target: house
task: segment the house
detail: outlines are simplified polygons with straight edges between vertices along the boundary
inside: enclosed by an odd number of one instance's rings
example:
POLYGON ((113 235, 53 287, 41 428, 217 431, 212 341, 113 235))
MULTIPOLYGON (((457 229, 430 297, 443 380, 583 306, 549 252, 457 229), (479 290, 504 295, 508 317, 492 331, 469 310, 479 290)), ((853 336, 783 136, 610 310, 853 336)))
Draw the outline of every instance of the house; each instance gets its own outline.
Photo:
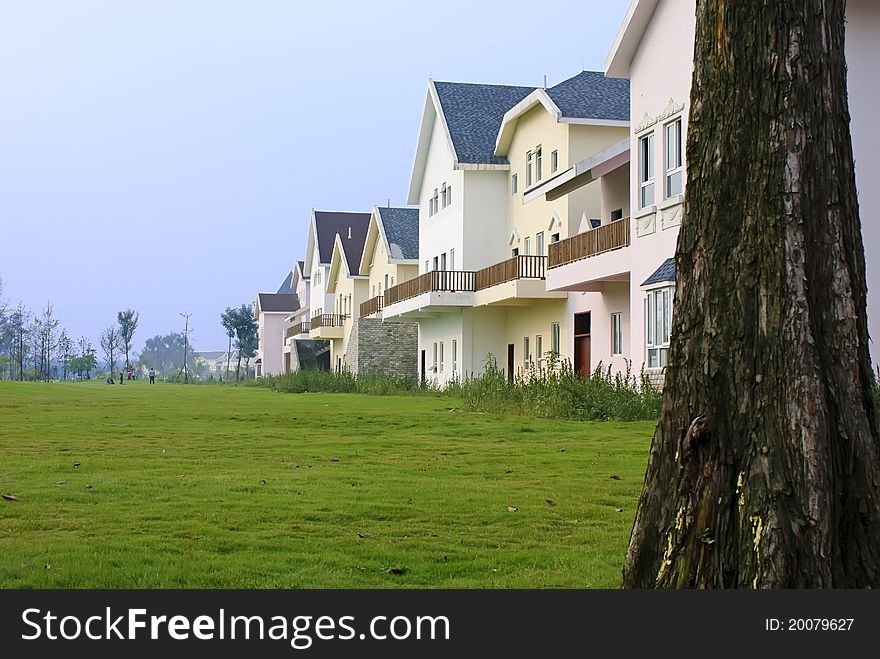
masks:
POLYGON ((419 334, 419 369, 421 376, 438 384, 481 372, 491 354, 509 375, 542 361, 548 352, 570 357, 572 329, 565 323, 567 293, 547 290, 544 281, 548 245, 571 235, 600 214, 600 194, 590 189, 551 202, 532 191, 557 176, 580 158, 618 142, 628 134, 629 84, 594 72, 583 72, 550 88, 542 88, 429 81, 407 202, 419 205, 419 276, 385 290, 383 318, 418 322, 419 334))
MULTIPOLYGON (((693 59, 695 0, 632 0, 606 63, 606 76, 631 80, 631 133, 625 142, 592 154, 537 191, 547 199, 572 195, 591 188, 598 192, 603 202, 599 226, 551 247, 547 276, 547 289, 569 292, 569 324, 582 318, 580 330, 592 348, 592 357, 623 371, 628 360, 637 371, 643 364, 650 378, 660 383, 667 359, 676 279, 674 256, 683 207, 683 195, 687 180, 685 150, 693 59), (623 198, 621 181, 629 180, 628 200, 623 198)), ((848 88, 852 131, 868 276, 869 333, 880 337, 880 280, 880 222, 877 217, 878 190, 870 184, 878 170, 876 135, 870 130, 869 114, 880 100, 871 64, 878 60, 876 34, 880 33, 880 6, 865 0, 847 2, 848 88)))
POLYGON ((298 308, 285 318, 285 332, 283 349, 284 373, 300 370, 304 363, 312 365, 314 351, 321 346, 312 341, 309 336, 310 326, 310 277, 306 275, 304 260, 300 260, 295 263, 294 268, 285 283, 287 287, 282 286, 278 292, 291 292, 295 294, 299 304, 298 308))
POLYGON ((366 277, 361 277, 358 271, 371 215, 367 213, 313 211, 305 264, 306 271, 311 273, 311 300, 309 337, 313 340, 330 341, 330 368, 342 370, 342 359, 353 322, 355 305, 366 300, 366 277))
MULTIPOLYGON (((255 365, 256 376, 271 375, 278 375, 286 372, 284 346, 289 323, 285 320, 300 308, 297 294, 289 292, 280 292, 276 293, 258 293, 254 309, 254 318, 257 322, 258 330, 258 344, 255 365)), ((279 290, 289 290, 290 284, 286 279, 279 290)))

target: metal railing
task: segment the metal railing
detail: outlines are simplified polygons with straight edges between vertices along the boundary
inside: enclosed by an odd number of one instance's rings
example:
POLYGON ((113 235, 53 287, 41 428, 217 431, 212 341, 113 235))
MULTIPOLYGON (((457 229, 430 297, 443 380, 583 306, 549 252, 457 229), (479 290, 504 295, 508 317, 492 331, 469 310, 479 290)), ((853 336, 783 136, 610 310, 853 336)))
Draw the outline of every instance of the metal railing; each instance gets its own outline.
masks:
POLYGON ((553 268, 630 245, 630 218, 626 217, 596 228, 549 245, 548 256, 548 267, 553 268))
POLYGON ((429 272, 397 285, 386 290, 384 296, 384 303, 386 307, 397 302, 414 297, 427 292, 446 292, 475 291, 475 273, 471 271, 461 271, 439 270, 429 272))
POLYGON ((506 282, 519 279, 544 279, 546 270, 547 258, 543 256, 519 255, 475 272, 475 290, 482 290, 506 282))

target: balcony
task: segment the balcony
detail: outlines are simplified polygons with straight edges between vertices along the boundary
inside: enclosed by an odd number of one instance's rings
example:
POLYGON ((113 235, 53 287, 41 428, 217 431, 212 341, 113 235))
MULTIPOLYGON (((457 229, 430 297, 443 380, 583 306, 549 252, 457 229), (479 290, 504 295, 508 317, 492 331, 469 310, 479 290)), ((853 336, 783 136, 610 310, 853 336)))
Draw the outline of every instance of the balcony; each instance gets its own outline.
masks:
POLYGON ((321 314, 311 318, 310 330, 309 334, 311 339, 338 339, 343 338, 343 331, 344 323, 348 316, 340 314, 321 314))
POLYGON ((475 271, 447 271, 439 270, 426 273, 390 288, 384 292, 383 318, 402 317, 415 317, 429 315, 446 310, 450 310, 461 307, 472 306, 475 287, 475 271))
POLYGON ((475 272, 475 287, 474 306, 482 306, 495 304, 508 305, 524 305, 535 299, 562 298, 565 294, 547 293, 543 280, 546 274, 547 260, 546 256, 519 255, 475 272))
POLYGON ((630 250, 624 249, 630 245, 631 229, 631 220, 627 217, 549 245, 548 267, 546 275, 546 286, 548 291, 603 291, 607 282, 623 282, 629 280, 630 264, 630 250))
POLYGON ((372 298, 360 304, 360 317, 363 318, 382 312, 384 296, 380 295, 372 298))
POLYGON ((549 268, 556 268, 569 263, 595 256, 630 245, 630 218, 626 217, 550 245, 549 250, 549 268))
POLYGON ((286 334, 286 338, 292 338, 301 335, 308 335, 310 328, 310 321, 304 321, 293 325, 287 330, 286 334))

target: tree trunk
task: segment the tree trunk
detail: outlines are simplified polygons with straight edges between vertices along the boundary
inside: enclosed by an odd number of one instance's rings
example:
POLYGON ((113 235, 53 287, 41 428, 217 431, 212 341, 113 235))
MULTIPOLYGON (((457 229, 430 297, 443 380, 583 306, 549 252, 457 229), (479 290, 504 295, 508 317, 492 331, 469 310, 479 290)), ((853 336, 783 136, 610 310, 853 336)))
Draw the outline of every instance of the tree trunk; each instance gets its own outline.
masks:
POLYGON ((844 0, 780 0, 770 3, 700 0, 697 9, 696 47, 687 149, 688 184, 676 258, 678 288, 661 417, 652 442, 647 473, 624 567, 624 586, 708 588, 863 587, 880 585, 880 521, 878 457, 880 449, 872 392, 867 330, 865 267, 854 176, 844 62, 844 0))

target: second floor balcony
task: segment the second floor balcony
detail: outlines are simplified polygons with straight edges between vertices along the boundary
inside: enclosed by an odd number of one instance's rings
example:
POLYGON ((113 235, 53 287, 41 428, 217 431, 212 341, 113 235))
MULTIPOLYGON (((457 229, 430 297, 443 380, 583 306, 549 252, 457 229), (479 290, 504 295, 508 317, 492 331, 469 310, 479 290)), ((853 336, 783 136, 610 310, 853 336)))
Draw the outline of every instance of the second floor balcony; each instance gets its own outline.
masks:
POLYGON ((564 297, 564 294, 547 292, 544 282, 548 258, 544 256, 530 255, 519 255, 475 272, 475 291, 474 302, 475 306, 495 304, 525 304, 531 299, 542 299, 564 297))
POLYGON ((428 272, 389 288, 384 293, 383 306, 383 318, 424 316, 448 308, 472 306, 475 287, 475 271, 466 271, 437 270, 428 272))
POLYGON ((291 326, 286 332, 286 338, 291 338, 299 336, 304 336, 308 335, 310 328, 310 321, 302 321, 291 326))
POLYGON ((319 314, 311 319, 309 335, 311 339, 337 339, 343 337, 343 331, 345 320, 349 317, 343 314, 319 314))
POLYGON ((595 228, 550 245, 548 254, 547 289, 555 291, 576 291, 601 290, 601 282, 629 280, 630 260, 629 250, 625 249, 630 246, 631 224, 630 218, 626 217, 595 228))
POLYGON ((360 304, 360 317, 362 318, 372 316, 380 313, 384 307, 384 295, 378 295, 360 304))

